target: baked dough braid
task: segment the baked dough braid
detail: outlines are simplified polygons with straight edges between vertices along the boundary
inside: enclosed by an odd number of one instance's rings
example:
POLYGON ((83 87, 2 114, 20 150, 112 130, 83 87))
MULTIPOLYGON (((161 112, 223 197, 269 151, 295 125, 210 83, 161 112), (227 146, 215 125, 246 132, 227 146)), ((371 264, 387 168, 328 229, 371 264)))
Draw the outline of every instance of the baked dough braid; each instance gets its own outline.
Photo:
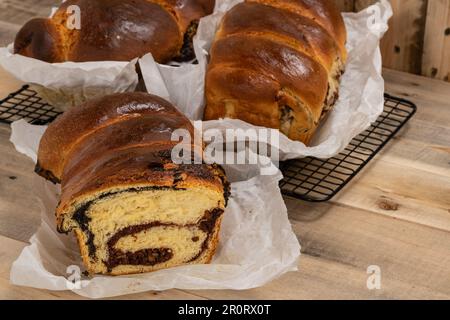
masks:
POLYGON ((16 36, 14 47, 15 53, 52 63, 68 61, 78 62, 95 61, 128 61, 151 52, 157 62, 164 63, 173 59, 186 61, 195 57, 192 45, 192 39, 195 34, 199 19, 213 12, 215 0, 69 0, 62 3, 51 19, 36 18, 25 24, 16 36), (71 10, 75 4, 80 10, 80 29, 74 23, 75 11, 71 10))
POLYGON ((240 119, 255 125, 278 129, 290 138, 308 144, 320 123, 336 102, 338 95, 340 78, 343 72, 347 55, 345 47, 346 37, 346 30, 340 13, 331 0, 248 0, 233 7, 223 18, 210 52, 211 57, 206 78, 206 101, 205 120, 224 118, 240 119))
MULTIPOLYGON (((90 273, 110 274, 115 275, 146 272, 187 264, 201 264, 210 262, 216 250, 221 222, 229 194, 229 185, 221 166, 202 164, 175 164, 171 159, 172 150, 180 142, 172 140, 172 133, 178 129, 185 129, 193 136, 194 129, 190 121, 173 106, 161 98, 143 93, 122 93, 96 99, 76 108, 70 109, 49 126, 40 143, 36 173, 56 183, 61 182, 61 199, 56 211, 57 228, 62 233, 75 232, 86 268, 90 273)), ((193 139, 188 145, 198 154, 203 152, 203 146, 193 139)))

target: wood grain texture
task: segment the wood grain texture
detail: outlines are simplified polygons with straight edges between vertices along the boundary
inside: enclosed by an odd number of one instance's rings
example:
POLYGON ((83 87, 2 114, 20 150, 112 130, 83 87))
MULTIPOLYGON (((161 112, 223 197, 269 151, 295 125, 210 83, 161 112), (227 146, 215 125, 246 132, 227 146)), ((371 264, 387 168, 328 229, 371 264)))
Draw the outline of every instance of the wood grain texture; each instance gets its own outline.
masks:
MULTIPOLYGON (((387 92, 410 99, 419 106, 418 113, 411 121, 369 166, 331 202, 324 204, 309 204, 290 198, 285 198, 293 228, 302 244, 302 256, 299 263, 299 271, 286 274, 262 288, 243 291, 182 291, 176 290, 160 293, 145 293, 121 298, 154 299, 379 299, 450 299, 450 291, 450 166, 450 84, 440 81, 384 69, 387 92), (366 289, 367 269, 371 265, 380 265, 382 273, 382 289, 373 291, 366 289)), ((51 299, 80 298, 74 294, 67 292, 54 292, 11 286, 8 281, 10 266, 39 224, 39 207, 32 194, 33 165, 30 160, 16 152, 9 140, 10 128, 0 124, 0 251, 0 298, 51 299)), ((8 75, 0 73, 0 93, 3 85, 9 83, 8 75)))
MULTIPOLYGON (((26 245, 26 243, 0 236, 0 300, 6 300, 21 299, 28 300, 59 299, 84 299, 84 298, 68 291, 67 292, 63 291, 53 292, 48 290, 44 290, 14 286, 9 283, 9 276, 11 265, 16 258, 18 254, 26 245)), ((159 292, 150 292, 120 297, 120 299, 165 300, 192 300, 205 299, 199 296, 178 290, 169 290, 171 291, 159 292)))
POLYGON ((436 0, 428 2, 428 7, 425 34, 423 56, 422 73, 429 77, 450 81, 450 0, 436 0))
POLYGON ((334 0, 341 12, 353 12, 355 8, 354 9, 355 1, 353 0, 334 0))
POLYGON ((4 46, 12 42, 13 42, 15 35, 22 25, 32 18, 37 17, 44 17, 49 15, 51 11, 51 7, 59 4, 61 2, 57 0, 0 0, 0 46, 4 46))
MULTIPOLYGON (((383 62, 385 67, 401 71, 420 74, 421 70, 424 34, 426 16, 427 0, 391 0, 390 2, 393 8, 394 15, 390 21, 390 29, 384 37, 381 43, 381 48, 383 56, 383 62)), ((375 0, 355 0, 355 10, 359 11, 376 2, 375 0)))
POLYGON ((16 91, 19 87, 20 89, 24 83, 19 80, 15 78, 7 72, 2 68, 0 66, 0 81, 4 80, 5 81, 0 84, 0 99, 4 98, 12 92, 16 91))
MULTIPOLYGON (((389 0, 393 7, 394 15, 390 22, 390 29, 386 34, 381 43, 381 47, 383 58, 383 65, 388 68, 423 75, 434 78, 449 81, 450 73, 450 0, 389 0)), ((354 0, 353 5, 354 11, 359 11, 376 2, 376 0, 354 0)), ((340 8, 347 8, 352 6, 346 1, 340 1, 340 8)))

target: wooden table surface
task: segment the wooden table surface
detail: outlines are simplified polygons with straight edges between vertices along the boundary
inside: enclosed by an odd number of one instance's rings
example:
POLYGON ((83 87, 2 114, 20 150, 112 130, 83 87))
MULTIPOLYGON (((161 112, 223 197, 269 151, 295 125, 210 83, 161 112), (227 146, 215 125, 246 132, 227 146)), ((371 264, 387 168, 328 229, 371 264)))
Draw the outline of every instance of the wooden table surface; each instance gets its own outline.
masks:
MULTIPOLYGON (((196 291, 174 290, 163 292, 152 292, 122 297, 137 299, 404 299, 450 299, 450 84, 385 69, 387 92, 411 100, 418 105, 418 113, 387 147, 331 203, 311 204, 285 197, 293 227, 302 245, 302 252, 298 272, 289 273, 262 288, 245 291, 196 291), (381 290, 367 289, 368 267, 373 265, 381 267, 381 290)), ((13 286, 9 282, 10 267, 40 223, 38 204, 30 188, 34 164, 26 157, 16 152, 9 141, 10 127, 0 123, 0 299, 79 299, 80 297, 70 292, 56 292, 13 286)), ((9 43, 21 24, 32 16, 48 12, 49 5, 60 2, 53 0, 0 0, 0 46, 9 43)), ((0 69, 0 99, 22 85, 0 69)))
MULTIPOLYGON (((331 202, 322 204, 310 204, 286 197, 290 220, 302 246, 302 253, 298 272, 289 273, 262 288, 245 291, 188 291, 174 290, 157 293, 153 292, 124 297, 139 299, 375 299, 402 298, 450 299, 450 84, 397 72, 385 70, 384 74, 387 82, 387 92, 410 99, 418 105, 418 113, 390 144, 368 166, 362 173, 331 202), (367 290, 367 268, 373 265, 379 266, 381 270, 381 290, 367 290)), ((80 298, 71 292, 55 292, 12 286, 9 282, 9 272, 11 265, 40 223, 38 204, 30 188, 33 171, 33 162, 17 152, 9 141, 10 129, 8 125, 0 124, 0 298, 15 299, 80 298)), ((0 70, 0 98, 21 85, 4 72, 0 70)))

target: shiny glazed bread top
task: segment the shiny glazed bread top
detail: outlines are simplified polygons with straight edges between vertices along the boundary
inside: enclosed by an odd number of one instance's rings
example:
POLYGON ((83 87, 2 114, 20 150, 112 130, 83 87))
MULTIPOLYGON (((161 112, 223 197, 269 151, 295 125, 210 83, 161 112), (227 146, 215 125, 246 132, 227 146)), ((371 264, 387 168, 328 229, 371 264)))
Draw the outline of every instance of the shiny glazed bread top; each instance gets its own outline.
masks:
POLYGON ((176 58, 184 58, 188 59, 193 57, 180 57, 184 46, 191 47, 192 31, 188 32, 190 25, 202 17, 213 12, 215 0, 68 0, 61 5, 52 18, 46 19, 40 18, 34 19, 25 24, 16 36, 14 47, 15 53, 52 63, 68 61, 80 62, 91 61, 128 61, 151 52, 156 61, 163 63, 176 58), (76 12, 71 9, 76 5, 79 9, 80 16, 76 18, 76 12), (80 23, 78 30, 75 20, 80 23))
POLYGON ((292 139, 309 143, 320 122, 335 103, 338 96, 339 80, 343 72, 347 54, 345 48, 346 32, 342 17, 332 1, 318 0, 249 0, 235 6, 224 15, 210 52, 211 57, 206 79, 206 100, 205 119, 234 118, 243 120, 255 125, 279 129, 292 139))
POLYGON ((96 156, 100 151, 113 150, 133 146, 144 146, 149 145, 172 146, 171 136, 173 131, 179 128, 185 128, 193 132, 192 126, 189 120, 180 113, 173 105, 161 98, 144 93, 119 93, 91 100, 80 106, 72 108, 57 118, 49 127, 41 140, 38 156, 38 167, 56 182, 62 181, 64 170, 71 157, 81 157, 81 153, 89 157, 89 147, 96 156))

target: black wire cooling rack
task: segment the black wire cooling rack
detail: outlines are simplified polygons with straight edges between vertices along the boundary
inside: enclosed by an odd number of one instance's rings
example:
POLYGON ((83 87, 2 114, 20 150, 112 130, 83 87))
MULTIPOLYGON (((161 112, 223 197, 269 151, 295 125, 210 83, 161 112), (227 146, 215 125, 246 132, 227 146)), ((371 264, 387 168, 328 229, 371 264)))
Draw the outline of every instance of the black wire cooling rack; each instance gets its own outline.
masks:
POLYGON ((27 84, 17 91, 10 94, 5 98, 0 101, 0 122, 9 123, 22 119, 24 119, 30 123, 38 125, 44 125, 54 120, 60 113, 47 103, 40 98, 35 91, 31 90, 27 84))
POLYGON ((368 130, 356 137, 342 153, 335 157, 325 160, 310 157, 298 160, 289 161, 282 163, 281 168, 284 175, 284 179, 281 183, 281 189, 283 194, 303 200, 311 202, 322 202, 329 201, 351 181, 383 148, 399 131, 411 118, 417 110, 417 106, 406 100, 394 97, 385 93, 385 106, 383 114, 377 120, 368 130))
MULTIPOLYGON (((280 184, 282 192, 286 195, 310 202, 322 202, 330 200, 341 190, 364 168, 413 116, 417 109, 415 105, 408 101, 385 94, 385 111, 374 124, 367 131, 356 137, 344 151, 337 156, 327 160, 322 160, 314 158, 307 158, 298 160, 288 161, 281 164, 281 169, 285 177, 280 184)), ((4 99, 0 101, 0 122, 10 123, 17 120, 22 119, 37 125, 44 125, 54 120, 60 113, 39 97, 35 91, 31 90, 29 86, 25 85, 19 90, 10 94, 4 99)))

